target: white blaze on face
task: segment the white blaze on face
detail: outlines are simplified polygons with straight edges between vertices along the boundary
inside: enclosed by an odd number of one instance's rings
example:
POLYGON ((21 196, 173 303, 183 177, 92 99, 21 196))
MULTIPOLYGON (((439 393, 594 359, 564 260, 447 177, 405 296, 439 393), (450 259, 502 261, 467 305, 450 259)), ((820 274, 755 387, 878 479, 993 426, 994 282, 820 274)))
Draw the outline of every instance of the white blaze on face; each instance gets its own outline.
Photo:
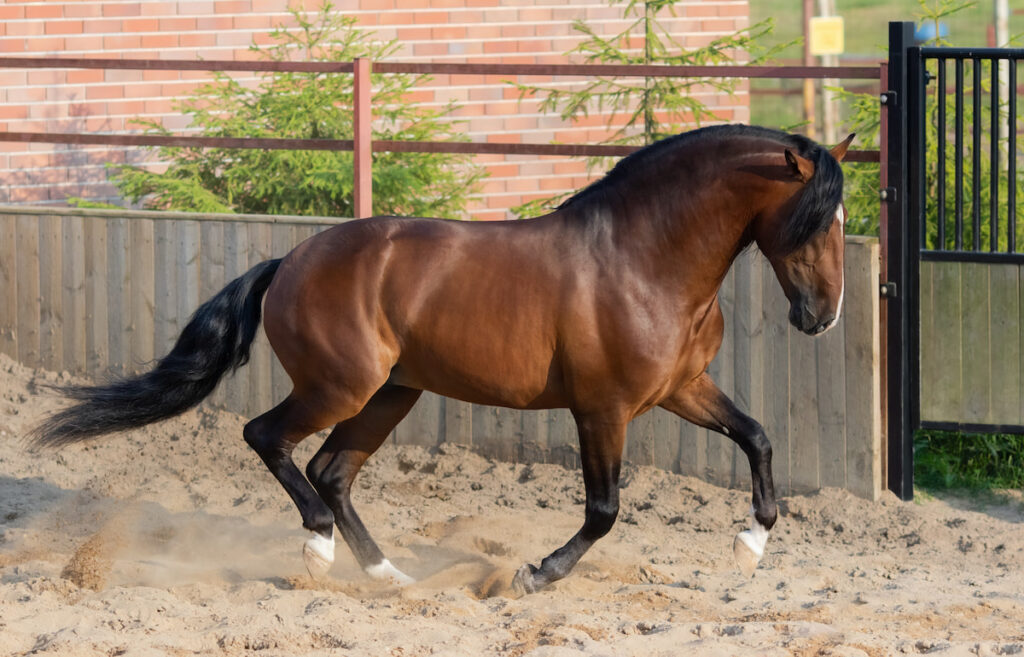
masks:
MULTIPOLYGON (((845 290, 845 272, 841 269, 841 291, 834 318, 828 325, 825 330, 832 328, 838 321, 840 317, 842 309, 845 290)), ((845 225, 846 213, 841 202, 835 212, 835 219, 841 223, 843 238, 845 241, 845 225)))

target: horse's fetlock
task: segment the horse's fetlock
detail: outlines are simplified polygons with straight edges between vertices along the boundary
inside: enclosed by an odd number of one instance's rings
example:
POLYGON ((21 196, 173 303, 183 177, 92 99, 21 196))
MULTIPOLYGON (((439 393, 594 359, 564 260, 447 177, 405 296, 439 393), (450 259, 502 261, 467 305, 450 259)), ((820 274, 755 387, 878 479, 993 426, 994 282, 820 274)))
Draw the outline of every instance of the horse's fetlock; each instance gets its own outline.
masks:
POLYGON ((333 535, 333 529, 335 522, 334 515, 325 507, 322 509, 318 509, 311 512, 308 518, 303 518, 303 528, 314 532, 328 538, 333 535))
POLYGON ((762 504, 760 508, 755 511, 754 516, 757 522, 764 528, 769 530, 773 527, 777 520, 778 515, 776 503, 771 502, 770 503, 762 504))

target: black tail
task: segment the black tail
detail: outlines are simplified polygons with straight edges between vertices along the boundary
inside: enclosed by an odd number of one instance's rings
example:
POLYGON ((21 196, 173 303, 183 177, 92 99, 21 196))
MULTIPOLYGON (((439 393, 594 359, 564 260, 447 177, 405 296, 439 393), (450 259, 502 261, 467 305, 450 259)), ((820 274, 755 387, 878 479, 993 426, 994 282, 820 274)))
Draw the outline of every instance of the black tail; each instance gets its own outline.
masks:
POLYGON ((196 405, 211 393, 224 374, 248 362, 250 347, 261 320, 261 300, 280 264, 280 259, 263 262, 232 282, 198 308, 172 349, 152 370, 137 377, 121 379, 99 386, 74 386, 61 389, 62 394, 76 400, 76 404, 49 417, 30 433, 33 445, 39 447, 58 447, 105 434, 142 426, 180 414, 196 405))

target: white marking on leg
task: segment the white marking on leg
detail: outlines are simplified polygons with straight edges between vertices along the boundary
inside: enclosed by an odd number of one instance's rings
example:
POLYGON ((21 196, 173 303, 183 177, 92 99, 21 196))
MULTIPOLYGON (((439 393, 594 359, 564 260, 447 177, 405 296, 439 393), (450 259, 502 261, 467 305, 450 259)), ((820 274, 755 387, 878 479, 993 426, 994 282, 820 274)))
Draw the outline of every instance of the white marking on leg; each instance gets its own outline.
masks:
POLYGON ((370 577, 379 580, 389 580, 401 586, 405 586, 415 583, 415 580, 394 567, 388 559, 384 559, 381 563, 366 568, 365 571, 370 577))
POLYGON ((306 542, 306 546, 319 557, 328 563, 333 563, 335 552, 335 542, 332 528, 332 534, 329 539, 314 531, 311 537, 306 542))
POLYGON ((760 559, 763 555, 766 544, 769 534, 769 530, 760 524, 755 517, 753 508, 751 508, 751 518, 750 529, 739 533, 738 538, 760 559))
POLYGON ((334 561, 335 544, 332 530, 331 537, 327 538, 316 532, 305 542, 303 549, 303 559, 308 572, 315 579, 320 579, 326 575, 334 561))

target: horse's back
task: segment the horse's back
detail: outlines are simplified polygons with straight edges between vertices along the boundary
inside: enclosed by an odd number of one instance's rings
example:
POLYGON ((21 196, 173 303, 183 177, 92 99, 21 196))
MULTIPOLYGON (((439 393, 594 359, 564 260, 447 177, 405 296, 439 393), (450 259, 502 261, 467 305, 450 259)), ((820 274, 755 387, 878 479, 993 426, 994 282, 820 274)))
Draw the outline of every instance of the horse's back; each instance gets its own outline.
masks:
POLYGON ((511 406, 556 405, 562 402, 555 352, 567 270, 557 232, 533 222, 471 223, 429 219, 381 217, 342 224, 305 241, 286 257, 266 297, 265 324, 270 341, 293 380, 311 365, 341 370, 386 368, 389 381, 459 398, 511 406))

